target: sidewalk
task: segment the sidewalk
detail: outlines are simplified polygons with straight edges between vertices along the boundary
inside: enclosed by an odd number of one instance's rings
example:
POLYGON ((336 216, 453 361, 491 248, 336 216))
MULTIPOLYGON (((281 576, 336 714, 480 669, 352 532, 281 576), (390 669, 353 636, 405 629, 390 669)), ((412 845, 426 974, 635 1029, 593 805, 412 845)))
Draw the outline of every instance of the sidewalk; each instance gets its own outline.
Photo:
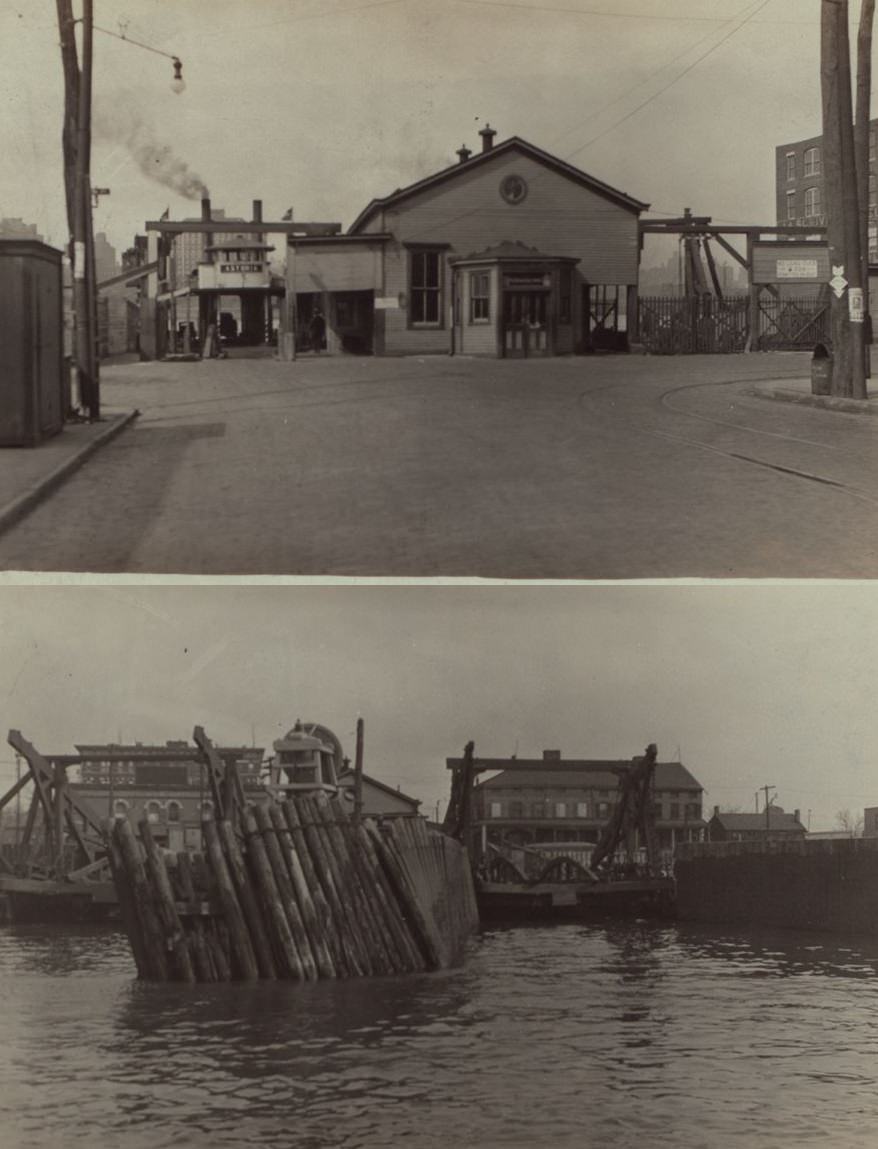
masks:
POLYGON ((35 447, 0 447, 0 533, 10 528, 84 463, 89 456, 115 437, 138 416, 138 410, 125 411, 111 410, 105 412, 100 423, 67 423, 61 432, 35 447))
POLYGON ((868 399, 864 400, 812 394, 810 377, 756 383, 746 389, 744 393, 753 397, 791 403, 844 413, 866 415, 878 415, 878 380, 870 380, 877 385, 868 387, 868 399))

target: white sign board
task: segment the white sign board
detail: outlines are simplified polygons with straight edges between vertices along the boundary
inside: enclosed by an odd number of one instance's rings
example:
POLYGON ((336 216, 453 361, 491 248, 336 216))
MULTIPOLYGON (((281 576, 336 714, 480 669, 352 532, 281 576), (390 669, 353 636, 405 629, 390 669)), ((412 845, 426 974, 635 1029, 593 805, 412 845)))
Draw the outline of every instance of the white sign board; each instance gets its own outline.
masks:
POLYGON ((850 288, 848 293, 850 322, 855 323, 864 323, 864 304, 863 289, 859 288, 850 288))
POLYGON ((818 279, 818 261, 814 259, 777 259, 776 272, 777 279, 818 279))
POLYGON ((387 297, 378 297, 376 296, 374 300, 374 308, 377 310, 398 309, 400 305, 399 300, 397 296, 387 297))

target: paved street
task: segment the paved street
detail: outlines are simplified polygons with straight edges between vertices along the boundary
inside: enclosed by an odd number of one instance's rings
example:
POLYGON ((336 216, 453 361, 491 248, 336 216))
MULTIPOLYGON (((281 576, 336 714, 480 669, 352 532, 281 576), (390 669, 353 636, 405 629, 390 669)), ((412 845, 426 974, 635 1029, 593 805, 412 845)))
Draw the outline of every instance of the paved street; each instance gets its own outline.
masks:
POLYGON ((810 369, 806 354, 726 357, 602 357, 508 362, 449 359, 304 358, 292 365, 268 359, 116 366, 103 371, 106 408, 139 408, 142 415, 0 541, 0 568, 25 570, 587 578, 718 577, 878 577, 878 419, 799 407, 743 394, 753 380, 800 377, 810 369))

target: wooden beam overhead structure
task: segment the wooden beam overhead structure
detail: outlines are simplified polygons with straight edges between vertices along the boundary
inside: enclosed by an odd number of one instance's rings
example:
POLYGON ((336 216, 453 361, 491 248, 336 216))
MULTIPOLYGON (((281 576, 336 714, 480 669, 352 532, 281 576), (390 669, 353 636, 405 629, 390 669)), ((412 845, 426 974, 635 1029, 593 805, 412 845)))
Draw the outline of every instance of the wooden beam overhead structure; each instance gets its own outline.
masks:
POLYGON ((305 236, 332 236, 341 233, 343 225, 339 222, 326 222, 256 221, 239 221, 231 219, 213 219, 207 220, 172 221, 168 220, 146 221, 145 230, 171 235, 187 233, 222 234, 237 235, 271 233, 305 236))

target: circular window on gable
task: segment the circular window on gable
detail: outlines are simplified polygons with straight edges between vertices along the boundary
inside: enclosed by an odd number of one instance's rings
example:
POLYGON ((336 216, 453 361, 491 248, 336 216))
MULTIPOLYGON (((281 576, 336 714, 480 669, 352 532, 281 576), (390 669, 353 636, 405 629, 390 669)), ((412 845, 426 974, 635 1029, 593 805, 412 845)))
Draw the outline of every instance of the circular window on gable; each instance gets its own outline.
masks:
POLYGON ((500 186, 500 194, 505 201, 511 204, 516 204, 522 202, 526 197, 528 192, 528 188, 527 184, 523 178, 515 174, 509 174, 502 179, 500 186))

